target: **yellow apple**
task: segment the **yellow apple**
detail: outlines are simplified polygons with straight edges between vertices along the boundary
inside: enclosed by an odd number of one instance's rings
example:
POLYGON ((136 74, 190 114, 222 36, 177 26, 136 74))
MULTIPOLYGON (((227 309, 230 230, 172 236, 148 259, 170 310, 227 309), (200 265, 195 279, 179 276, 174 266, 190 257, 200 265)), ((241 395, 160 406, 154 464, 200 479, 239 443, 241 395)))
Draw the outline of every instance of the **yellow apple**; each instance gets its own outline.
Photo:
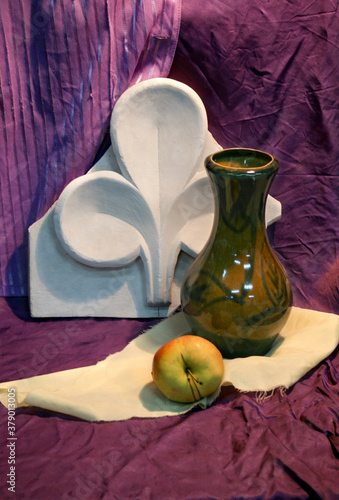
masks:
POLYGON ((152 376, 155 383, 159 390, 169 399, 178 402, 191 403, 211 394, 217 390, 223 379, 224 367, 222 355, 218 349, 209 341, 201 337, 193 335, 183 335, 163 345, 155 354, 153 359, 152 376))

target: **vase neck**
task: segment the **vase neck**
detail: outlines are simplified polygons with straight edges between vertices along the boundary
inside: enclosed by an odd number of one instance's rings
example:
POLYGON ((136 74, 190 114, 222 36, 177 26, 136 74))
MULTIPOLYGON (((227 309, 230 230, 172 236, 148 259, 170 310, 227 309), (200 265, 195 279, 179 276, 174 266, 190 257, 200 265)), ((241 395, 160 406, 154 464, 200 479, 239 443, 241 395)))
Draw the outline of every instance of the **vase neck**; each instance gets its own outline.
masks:
POLYGON ((239 247, 248 245, 249 239, 254 243, 259 234, 266 238, 265 222, 265 213, 266 201, 269 187, 275 174, 275 171, 267 171, 254 174, 226 172, 222 172, 208 171, 209 175, 211 179, 215 196, 215 216, 214 229, 215 237, 219 234, 225 239, 232 242, 233 246, 239 247))
POLYGON ((265 221, 265 207, 269 187, 279 167, 278 161, 272 155, 260 151, 243 148, 237 148, 220 151, 205 159, 205 165, 213 186, 215 198, 215 220, 213 228, 212 238, 231 245, 237 251, 245 251, 249 245, 255 245, 260 234, 262 238, 266 238, 265 221))

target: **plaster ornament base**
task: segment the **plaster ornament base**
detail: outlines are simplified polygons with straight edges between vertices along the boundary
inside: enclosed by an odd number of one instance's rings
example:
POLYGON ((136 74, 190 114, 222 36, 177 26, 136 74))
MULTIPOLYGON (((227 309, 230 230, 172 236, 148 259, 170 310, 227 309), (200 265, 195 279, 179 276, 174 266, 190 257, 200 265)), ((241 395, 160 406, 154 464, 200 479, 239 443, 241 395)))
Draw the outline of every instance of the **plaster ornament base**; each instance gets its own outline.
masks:
MULTIPOLYGON (((188 86, 172 80, 159 78, 140 83, 127 90, 118 101, 112 114, 111 125, 112 145, 88 173, 71 182, 45 216, 29 228, 30 305, 32 317, 118 317, 135 318, 166 317, 180 305, 180 287, 187 268, 208 239, 212 226, 214 214, 214 201, 209 180, 204 168, 204 159, 221 148, 207 130, 206 112, 200 98, 188 86)), ((281 204, 269 195, 266 213, 266 225, 274 222, 281 217, 281 204)))

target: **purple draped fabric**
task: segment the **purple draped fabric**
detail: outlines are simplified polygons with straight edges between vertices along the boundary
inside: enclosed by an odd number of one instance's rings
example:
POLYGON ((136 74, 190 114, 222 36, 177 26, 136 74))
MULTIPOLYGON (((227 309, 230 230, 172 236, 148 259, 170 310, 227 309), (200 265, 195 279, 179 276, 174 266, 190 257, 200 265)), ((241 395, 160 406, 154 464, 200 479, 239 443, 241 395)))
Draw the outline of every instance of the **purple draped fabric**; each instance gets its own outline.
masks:
POLYGON ((274 247, 290 278, 296 305, 339 313, 339 42, 338 2, 322 1, 315 2, 293 1, 272 2, 268 0, 241 0, 237 2, 215 0, 196 9, 194 2, 185 2, 179 42, 173 67, 170 76, 184 81, 196 90, 206 104, 210 130, 223 147, 250 147, 269 152, 280 161, 280 169, 270 191, 282 204, 283 217, 275 226, 274 247))
MULTIPOLYGON (((0 498, 5 499, 18 498, 28 500, 96 500, 103 499, 154 500, 163 499, 178 500, 277 499, 311 499, 332 500, 339 498, 338 477, 339 440, 338 425, 338 388, 339 354, 338 349, 284 394, 277 391, 267 400, 259 402, 255 393, 241 394, 231 388, 223 388, 216 402, 206 410, 195 410, 185 415, 152 419, 132 419, 122 422, 91 423, 35 408, 19 409, 16 416, 16 495, 7 491, 7 481, 9 451, 6 447, 7 425, 7 409, 0 405, 0 498)), ((90 365, 121 349, 155 321, 90 319, 44 321, 30 320, 26 298, 10 298, 7 303, 3 297, 0 301, 1 329, 0 344, 3 358, 1 379, 6 380, 90 365)))
MULTIPOLYGON (((339 500, 338 474, 339 470, 338 391, 339 348, 284 393, 278 390, 261 402, 254 393, 241 394, 231 388, 223 388, 216 402, 208 410, 195 410, 185 415, 153 419, 132 419, 122 422, 90 423, 34 408, 20 409, 16 415, 16 494, 8 491, 7 409, 0 405, 0 497, 34 500, 113 499, 143 500, 314 499, 339 500)), ((224 147, 243 146, 259 148, 275 155, 282 165, 270 192, 283 204, 283 215, 270 236, 292 282, 295 304, 338 314, 338 155, 338 75, 339 53, 337 3, 327 0, 315 2, 254 0, 198 2, 183 0, 180 37, 170 76, 190 84, 201 96, 207 109, 211 132, 224 147)), ((90 168, 106 131, 112 106, 121 91, 137 80, 168 73, 173 54, 180 4, 168 1, 58 0, 32 1, 2 0, 0 6, 0 66, 1 116, 1 209, 5 213, 0 230, 1 270, 5 295, 25 293, 25 232, 27 226, 46 211, 65 184, 90 168)), ((30 318, 27 298, 0 298, 0 322, 1 382, 93 364, 118 350, 157 321, 90 319, 36 321, 30 318)))
POLYGON ((46 1, 2 0, 0 6, 0 186, 1 190, 0 219, 0 295, 27 295, 27 228, 45 213, 70 181, 86 172, 92 165, 109 125, 110 117, 115 101, 129 85, 151 77, 167 76, 172 62, 178 36, 180 13, 180 2, 172 0, 119 0, 72 0, 46 1))

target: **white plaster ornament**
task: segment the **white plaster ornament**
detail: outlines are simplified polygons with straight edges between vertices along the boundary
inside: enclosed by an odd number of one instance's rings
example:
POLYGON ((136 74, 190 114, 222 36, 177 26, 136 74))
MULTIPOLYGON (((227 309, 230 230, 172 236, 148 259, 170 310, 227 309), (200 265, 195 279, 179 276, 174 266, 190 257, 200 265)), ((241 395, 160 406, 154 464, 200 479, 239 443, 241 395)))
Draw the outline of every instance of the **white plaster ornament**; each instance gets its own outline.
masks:
MULTIPOLYGON (((208 131, 206 113, 202 101, 191 88, 174 80, 157 78, 134 85, 121 96, 113 111, 111 121, 111 135, 112 145, 88 173, 72 181, 44 217, 29 228, 30 306, 32 317, 165 317, 180 305, 180 286, 187 268, 206 243, 212 227, 214 212, 214 201, 210 183, 204 168, 204 158, 221 148, 208 131)), ((270 224, 281 217, 281 204, 269 196, 266 213, 266 223, 270 224)))

